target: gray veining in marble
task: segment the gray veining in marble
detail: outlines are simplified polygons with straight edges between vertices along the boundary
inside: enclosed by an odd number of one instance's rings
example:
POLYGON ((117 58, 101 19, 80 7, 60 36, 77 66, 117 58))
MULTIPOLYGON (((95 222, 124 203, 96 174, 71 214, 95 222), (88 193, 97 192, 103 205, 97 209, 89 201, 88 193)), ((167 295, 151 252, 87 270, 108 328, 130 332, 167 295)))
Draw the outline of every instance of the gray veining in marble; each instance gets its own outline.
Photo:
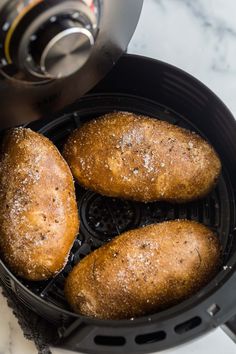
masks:
POLYGON ((129 52, 147 56, 162 60, 177 66, 195 76, 213 90, 228 106, 236 116, 236 101, 235 97, 236 85, 236 0, 144 0, 143 12, 138 27, 129 47, 129 52))

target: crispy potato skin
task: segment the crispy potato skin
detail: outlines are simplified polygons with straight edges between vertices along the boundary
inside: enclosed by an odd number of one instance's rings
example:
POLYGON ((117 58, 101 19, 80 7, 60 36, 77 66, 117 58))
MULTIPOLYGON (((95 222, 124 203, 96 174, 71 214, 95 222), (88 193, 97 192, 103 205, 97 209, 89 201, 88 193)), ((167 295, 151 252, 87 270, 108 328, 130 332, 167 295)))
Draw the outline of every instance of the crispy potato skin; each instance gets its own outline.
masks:
POLYGON ((149 314, 168 307, 180 302, 193 294, 208 282, 215 275, 220 263, 220 245, 218 239, 209 228, 196 222, 184 220, 176 220, 152 225, 124 233, 90 254, 74 267, 66 280, 65 289, 66 298, 75 312, 88 316, 104 319, 124 319, 149 314))
POLYGON ((65 145, 63 154, 69 165, 74 176, 82 186, 104 195, 145 202, 161 200, 171 202, 185 202, 203 197, 208 194, 215 185, 221 170, 221 163, 214 149, 204 140, 196 134, 163 121, 126 112, 114 112, 87 123, 73 132, 65 145))
POLYGON ((72 175, 69 168, 57 149, 47 138, 29 129, 17 128, 9 131, 3 141, 0 162, 0 251, 3 260, 15 274, 30 280, 42 280, 55 276, 64 266, 66 261, 79 227, 79 222, 72 175))

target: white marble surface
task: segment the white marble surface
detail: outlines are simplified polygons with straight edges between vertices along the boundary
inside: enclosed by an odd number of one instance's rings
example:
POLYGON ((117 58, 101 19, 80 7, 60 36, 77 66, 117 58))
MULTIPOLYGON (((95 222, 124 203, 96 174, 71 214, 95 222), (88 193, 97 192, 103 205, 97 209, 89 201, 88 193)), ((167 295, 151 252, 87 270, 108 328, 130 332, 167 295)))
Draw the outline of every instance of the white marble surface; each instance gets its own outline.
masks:
MULTIPOLYGON (((129 52, 152 57, 171 63, 187 71, 199 79, 212 89, 228 106, 236 116, 236 0, 144 0, 144 7, 139 24, 129 47, 129 52)), ((0 325, 0 354, 37 354, 36 348, 33 343, 25 339, 15 317, 0 293, 0 306, 1 310, 0 325)), ((178 348, 172 349, 164 352, 171 354, 236 354, 236 345, 218 328, 213 332, 195 341, 178 348)), ((58 349, 52 349, 53 354, 65 354, 69 352, 58 349)))
POLYGON ((236 0, 144 0, 144 5, 140 21, 129 47, 129 52, 156 58, 177 66, 195 76, 213 90, 227 105, 236 116, 236 101, 235 97, 236 85, 236 0))

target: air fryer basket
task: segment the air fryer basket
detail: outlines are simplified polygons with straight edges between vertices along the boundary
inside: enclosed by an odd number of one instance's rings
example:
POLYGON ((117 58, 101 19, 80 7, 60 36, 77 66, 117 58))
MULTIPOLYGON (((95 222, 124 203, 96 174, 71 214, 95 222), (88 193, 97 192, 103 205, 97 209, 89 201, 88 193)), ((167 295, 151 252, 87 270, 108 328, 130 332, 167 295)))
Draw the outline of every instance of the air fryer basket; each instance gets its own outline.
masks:
POLYGON ((47 320, 58 329, 58 337, 57 346, 88 353, 146 353, 161 350, 180 344, 224 323, 236 314, 236 227, 235 223, 236 153, 236 121, 221 101, 208 89, 193 77, 174 67, 158 61, 136 56, 127 55, 123 57, 112 71, 96 88, 59 116, 31 123, 29 127, 47 136, 61 149, 70 132, 88 120, 108 112, 116 110, 130 111, 162 119, 197 132, 205 138, 214 146, 220 157, 223 165, 223 171, 216 189, 205 199, 186 204, 176 205, 160 202, 145 204, 105 197, 83 189, 76 183, 76 190, 81 222, 80 232, 71 252, 67 266, 57 277, 49 281, 33 283, 18 279, 0 262, 0 277, 2 282, 15 293, 21 302, 47 320), (202 222, 216 232, 221 241, 223 249, 223 265, 215 278, 204 288, 191 298, 174 307, 156 314, 135 319, 116 321, 105 321, 88 318, 72 313, 64 298, 63 287, 65 278, 74 265, 90 252, 124 231, 152 223, 177 218, 185 218, 202 222))

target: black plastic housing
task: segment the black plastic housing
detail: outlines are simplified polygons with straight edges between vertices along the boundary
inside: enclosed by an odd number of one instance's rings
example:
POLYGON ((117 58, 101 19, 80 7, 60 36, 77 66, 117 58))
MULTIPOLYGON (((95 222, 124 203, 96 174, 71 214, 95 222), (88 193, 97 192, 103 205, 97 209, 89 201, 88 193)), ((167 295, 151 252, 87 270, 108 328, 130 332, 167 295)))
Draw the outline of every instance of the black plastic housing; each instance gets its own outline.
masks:
POLYGON ((188 74, 168 64, 139 56, 125 55, 119 61, 117 65, 107 77, 89 93, 57 117, 33 122, 28 126, 46 135, 60 148, 71 131, 88 120, 110 111, 119 110, 131 111, 169 121, 197 132, 208 140, 214 146, 222 161, 223 171, 217 187, 207 198, 196 202, 175 206, 165 203, 154 203, 146 204, 126 202, 100 196, 76 186, 81 220, 81 230, 66 267, 57 277, 48 282, 32 283, 18 279, 0 262, 0 277, 7 287, 16 293, 18 299, 28 307, 50 322, 58 329, 58 339, 54 345, 76 351, 88 353, 147 353, 162 350, 190 340, 228 321, 236 312, 236 224, 235 215, 236 165, 236 122, 227 108, 208 88, 188 74), (218 274, 210 283, 191 298, 169 309, 152 315, 130 320, 112 321, 97 320, 74 314, 64 300, 63 289, 64 280, 73 265, 94 249, 124 230, 151 223, 176 218, 186 218, 202 222, 214 230, 220 238, 223 249, 223 264, 218 274), (112 221, 104 217, 107 211, 119 210, 118 219, 113 215, 112 221), (100 206, 105 204, 105 209, 99 214, 100 206), (97 224, 100 219, 103 223, 97 224))

